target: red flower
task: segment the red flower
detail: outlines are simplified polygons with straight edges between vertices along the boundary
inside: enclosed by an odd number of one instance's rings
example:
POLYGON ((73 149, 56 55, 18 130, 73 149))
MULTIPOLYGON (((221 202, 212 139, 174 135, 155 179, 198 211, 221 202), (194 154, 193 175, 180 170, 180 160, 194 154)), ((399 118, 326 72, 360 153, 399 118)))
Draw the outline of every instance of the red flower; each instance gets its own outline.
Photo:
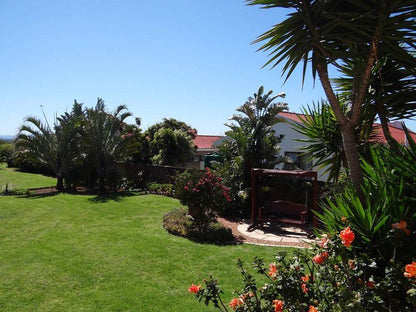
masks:
POLYGON ((396 230, 399 230, 403 231, 406 235, 410 235, 411 231, 408 229, 407 228, 407 222, 404 220, 400 220, 399 222, 392 224, 392 228, 396 230))
POLYGON ((198 286, 194 284, 192 284, 191 287, 188 288, 188 291, 192 293, 197 294, 199 291, 201 287, 201 285, 198 285, 198 286))
POLYGON ((268 275, 273 278, 275 278, 277 274, 277 270, 276 263, 274 262, 269 265, 269 270, 268 275))
POLYGON ((310 305, 309 308, 308 312, 319 312, 317 308, 312 305, 310 305))
POLYGON ((303 293, 307 294, 305 293, 307 293, 309 289, 307 287, 306 283, 303 283, 301 286, 303 293))
POLYGON ((273 303, 275 308, 275 312, 282 312, 283 310, 283 301, 281 300, 273 300, 273 303))
POLYGON ((369 281, 366 282, 366 286, 371 289, 375 288, 375 283, 374 282, 369 280, 369 281))
POLYGON ((230 303, 230 307, 234 310, 239 306, 244 304, 244 302, 242 298, 233 298, 230 303))
POLYGON ((352 241, 354 241, 355 237, 355 236, 354 232, 349 228, 351 227, 346 227, 345 229, 340 232, 340 237, 344 246, 349 247, 351 246, 352 241))
POLYGON ((404 276, 408 278, 412 278, 416 277, 416 263, 414 260, 411 264, 407 264, 405 267, 405 269, 404 276))
POLYGON ((328 257, 328 253, 327 252, 323 252, 323 253, 316 255, 313 257, 313 262, 317 264, 322 265, 328 257))

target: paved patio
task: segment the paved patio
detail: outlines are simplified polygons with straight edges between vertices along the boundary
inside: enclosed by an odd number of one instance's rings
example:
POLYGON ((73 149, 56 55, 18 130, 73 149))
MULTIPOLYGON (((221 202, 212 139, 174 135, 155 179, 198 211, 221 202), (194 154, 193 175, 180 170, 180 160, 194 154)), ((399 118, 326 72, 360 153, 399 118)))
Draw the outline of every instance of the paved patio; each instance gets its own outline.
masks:
POLYGON ((252 238, 259 242, 259 244, 268 245, 295 246, 293 247, 309 247, 315 240, 308 237, 307 232, 301 228, 285 225, 281 225, 265 222, 251 229, 249 223, 243 223, 239 224, 237 228, 240 233, 245 236, 252 238))

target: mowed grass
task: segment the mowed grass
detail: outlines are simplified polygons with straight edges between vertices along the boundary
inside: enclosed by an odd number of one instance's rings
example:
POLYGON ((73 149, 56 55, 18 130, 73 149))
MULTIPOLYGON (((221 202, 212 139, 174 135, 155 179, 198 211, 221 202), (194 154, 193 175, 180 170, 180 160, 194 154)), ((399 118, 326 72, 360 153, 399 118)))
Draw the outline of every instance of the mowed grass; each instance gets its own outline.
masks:
POLYGON ((60 194, 53 196, 0 196, 0 311, 215 311, 196 300, 187 290, 191 283, 202 283, 202 279, 212 274, 222 285, 227 303, 234 296, 233 290, 241 289, 242 284, 240 274, 235 264, 239 257, 249 265, 256 256, 264 257, 266 261, 272 261, 279 248, 245 245, 220 246, 195 243, 186 239, 169 235, 162 227, 162 216, 181 205, 177 200, 156 195, 116 197, 106 199, 83 195, 60 194))
POLYGON ((34 174, 21 172, 18 171, 14 168, 7 168, 7 165, 4 163, 0 163, 0 188, 5 188, 6 184, 8 184, 8 188, 14 190, 20 190, 24 189, 35 188, 48 187, 56 185, 56 179, 38 174, 34 174))

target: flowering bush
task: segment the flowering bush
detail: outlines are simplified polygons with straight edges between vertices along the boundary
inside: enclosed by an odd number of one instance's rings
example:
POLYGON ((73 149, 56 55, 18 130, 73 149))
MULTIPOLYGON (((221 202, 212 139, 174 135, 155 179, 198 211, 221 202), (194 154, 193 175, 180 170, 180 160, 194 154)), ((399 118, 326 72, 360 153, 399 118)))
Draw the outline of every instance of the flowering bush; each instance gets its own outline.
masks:
POLYGON ((203 173, 196 171, 186 172, 178 177, 175 186, 175 195, 181 202, 181 203, 189 207, 189 215, 193 217, 195 221, 205 225, 217 212, 221 212, 229 203, 231 199, 228 188, 224 186, 220 177, 217 177, 208 167, 203 173))
POLYGON ((205 304, 213 303, 215 307, 221 311, 295 311, 299 312, 350 311, 416 311, 416 261, 404 264, 391 259, 381 273, 376 261, 363 254, 355 252, 356 232, 348 226, 338 233, 332 235, 324 236, 309 250, 296 250, 292 256, 288 256, 286 252, 280 252, 274 261, 267 265, 261 258, 256 258, 253 263, 253 270, 260 275, 259 284, 252 274, 247 271, 240 259, 237 264, 242 274, 244 285, 243 289, 236 292, 237 296, 227 305, 222 299, 217 282, 211 277, 205 281, 205 288, 193 285, 193 292, 199 300, 205 299, 205 304))

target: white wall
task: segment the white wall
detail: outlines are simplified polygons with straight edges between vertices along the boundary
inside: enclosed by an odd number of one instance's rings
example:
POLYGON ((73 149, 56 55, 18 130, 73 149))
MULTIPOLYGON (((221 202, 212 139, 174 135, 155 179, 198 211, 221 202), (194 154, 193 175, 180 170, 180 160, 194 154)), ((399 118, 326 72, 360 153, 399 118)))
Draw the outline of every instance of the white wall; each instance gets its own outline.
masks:
MULTIPOLYGON (((284 156, 286 152, 305 152, 301 148, 309 143, 300 142, 296 139, 306 139, 306 137, 296 131, 290 123, 286 122, 279 122, 274 125, 273 128, 275 131, 277 136, 283 134, 284 136, 279 145, 281 148, 280 155, 284 156)), ((328 175, 327 173, 324 174, 325 169, 312 168, 312 170, 316 170, 318 173, 318 181, 327 181, 328 175)), ((283 168, 283 164, 279 165, 280 170, 283 168)))

